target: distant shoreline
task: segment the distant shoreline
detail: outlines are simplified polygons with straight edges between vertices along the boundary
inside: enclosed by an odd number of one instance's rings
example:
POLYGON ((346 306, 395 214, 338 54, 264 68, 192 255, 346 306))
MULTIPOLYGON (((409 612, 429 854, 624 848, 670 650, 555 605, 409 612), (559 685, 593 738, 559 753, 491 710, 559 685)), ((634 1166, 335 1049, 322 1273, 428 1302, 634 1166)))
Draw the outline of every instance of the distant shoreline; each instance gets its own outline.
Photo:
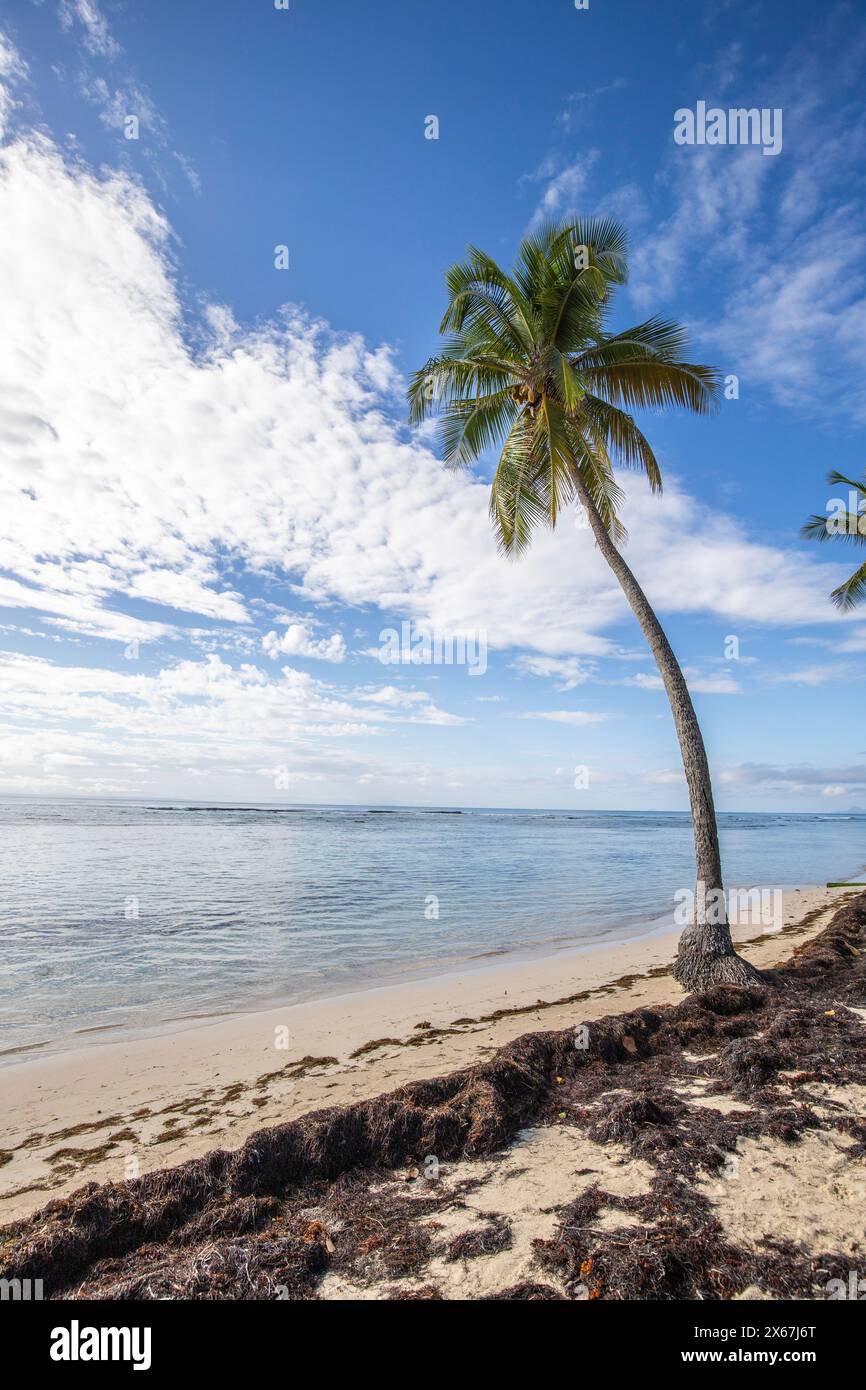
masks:
MULTIPOLYGON (((14 792, 0 788, 0 801, 57 802, 77 802, 94 805, 111 804, 153 805, 154 809, 194 807, 220 810, 270 808, 297 812, 341 809, 391 812, 410 811, 429 813, 467 813, 563 815, 671 815, 691 819, 689 808, 669 808, 654 806, 635 808, 584 806, 513 806, 406 803, 332 802, 289 802, 285 799, 245 801, 235 798, 222 801, 217 798, 197 799, 191 796, 176 796, 153 793, 145 795, 95 795, 68 793, 52 795, 43 793, 14 792)), ((768 808, 716 808, 717 816, 775 816, 829 819, 866 815, 866 807, 841 807, 831 812, 817 803, 814 807, 796 810, 780 806, 768 808)))

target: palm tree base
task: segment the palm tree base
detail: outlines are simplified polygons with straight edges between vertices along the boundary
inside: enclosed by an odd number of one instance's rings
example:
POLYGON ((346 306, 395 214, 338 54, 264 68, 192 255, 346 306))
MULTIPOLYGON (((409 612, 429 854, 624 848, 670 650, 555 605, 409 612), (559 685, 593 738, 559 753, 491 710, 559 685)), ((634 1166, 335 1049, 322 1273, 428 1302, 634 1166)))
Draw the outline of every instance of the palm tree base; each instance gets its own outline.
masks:
POLYGON ((733 950, 728 929, 705 925, 686 928, 681 937, 673 974, 686 993, 701 992, 720 984, 734 984, 744 986, 766 986, 765 976, 733 950))

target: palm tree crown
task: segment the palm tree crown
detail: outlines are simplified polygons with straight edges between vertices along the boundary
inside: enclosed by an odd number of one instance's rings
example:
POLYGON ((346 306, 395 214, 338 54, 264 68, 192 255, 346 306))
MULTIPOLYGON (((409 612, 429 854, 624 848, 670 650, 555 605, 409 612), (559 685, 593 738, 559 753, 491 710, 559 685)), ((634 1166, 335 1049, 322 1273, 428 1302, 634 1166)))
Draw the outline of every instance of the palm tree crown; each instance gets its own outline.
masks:
MULTIPOLYGON (((858 482, 834 470, 828 476, 828 483, 832 486, 846 486, 850 489, 848 506, 841 504, 833 516, 812 516, 802 528, 803 538, 821 540, 844 540, 855 545, 866 546, 866 482, 858 482)), ((838 608, 848 611, 866 599, 866 561, 864 561, 847 580, 832 591, 831 597, 838 608)))
POLYGON ((687 336, 678 324, 654 317, 627 331, 611 334, 606 328, 614 288, 627 280, 625 232, 615 220, 597 219, 544 227, 523 240, 511 275, 480 250, 470 246, 467 260, 452 267, 445 278, 450 299, 439 332, 449 337, 441 354, 430 359, 413 377, 409 391, 411 421, 416 423, 435 411, 441 412, 441 444, 447 464, 469 467, 487 449, 503 441, 491 493, 490 511, 501 549, 515 556, 525 549, 537 524, 555 525, 561 511, 586 489, 612 539, 625 538, 618 512, 622 494, 614 479, 614 464, 643 471, 653 490, 661 490, 661 474, 652 449, 630 413, 632 409, 680 406, 702 414, 714 408, 719 381, 713 368, 683 362, 687 336))

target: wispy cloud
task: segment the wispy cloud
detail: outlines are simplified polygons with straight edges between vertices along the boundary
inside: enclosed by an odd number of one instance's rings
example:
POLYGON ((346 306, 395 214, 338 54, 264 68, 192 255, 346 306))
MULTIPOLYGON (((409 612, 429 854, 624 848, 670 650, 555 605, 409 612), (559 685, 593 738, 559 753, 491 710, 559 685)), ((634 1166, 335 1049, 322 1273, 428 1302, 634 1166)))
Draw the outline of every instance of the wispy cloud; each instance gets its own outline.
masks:
MULTIPOLYGON (((697 341, 724 355, 732 372, 767 389, 778 403, 816 417, 843 409, 858 421, 866 418, 864 323, 866 319, 866 208, 851 184, 852 171, 866 150, 866 122, 858 96, 866 76, 866 44, 849 8, 839 5, 829 12, 825 33, 806 44, 795 45, 783 63, 762 77, 763 103, 784 110, 784 148, 779 159, 766 159, 759 148, 667 147, 661 159, 655 194, 660 213, 653 236, 642 238, 632 259, 631 294, 638 308, 649 309, 688 295, 698 281, 712 275, 720 291, 721 311, 713 320, 691 317, 697 341), (831 53, 846 54, 830 81, 831 53)), ((733 84, 743 52, 734 45, 707 80, 718 97, 733 84)))
POLYGON ((60 0, 59 11, 62 26, 68 30, 80 29, 83 41, 89 52, 103 58, 118 58, 123 50, 110 32, 107 20, 94 0, 60 0))
POLYGON ((842 680, 849 681, 866 679, 866 671, 849 662, 825 662, 792 671, 779 672, 767 677, 772 684, 788 684, 809 687, 816 687, 842 680))
POLYGON ((575 91, 568 97, 563 108, 556 117, 556 126, 567 135, 571 135, 595 110, 596 104, 612 94, 625 90, 629 84, 628 79, 622 75, 610 81, 587 89, 575 91))
POLYGON ((590 171, 600 158, 600 151, 592 149, 572 161, 543 176, 545 186, 538 200, 530 221, 530 229, 534 229, 545 219, 563 219, 576 213, 581 204, 586 198, 590 171))
POLYGON ((528 711, 521 714, 519 718, 533 720, 542 720, 569 725, 582 726, 602 723, 616 717, 613 713, 592 712, 568 709, 549 711, 528 711))
POLYGON ((184 174, 195 194, 201 191, 200 177, 191 160, 182 152, 172 149, 168 124, 146 89, 135 77, 127 61, 123 47, 111 32, 107 18, 95 0, 60 0, 58 11, 61 25, 79 45, 83 55, 77 82, 80 95, 99 109, 99 118, 106 128, 121 132, 124 138, 124 153, 128 158, 134 149, 139 150, 152 174, 163 187, 167 187, 169 166, 164 161, 169 154, 184 174), (133 136, 130 117, 138 124, 133 136))
MULTIPOLYGON (((722 671, 706 673, 691 667, 684 667, 684 674, 693 693, 704 694, 736 695, 743 693, 741 684, 736 680, 730 671, 722 671)), ((661 676, 654 672, 638 672, 624 679, 620 684, 633 685, 641 689, 652 691, 664 691, 664 685, 661 676)))
POLYGON ((15 106, 14 91, 16 85, 26 79, 28 71, 26 65, 15 47, 7 37, 0 30, 0 140, 4 137, 9 118, 15 106))

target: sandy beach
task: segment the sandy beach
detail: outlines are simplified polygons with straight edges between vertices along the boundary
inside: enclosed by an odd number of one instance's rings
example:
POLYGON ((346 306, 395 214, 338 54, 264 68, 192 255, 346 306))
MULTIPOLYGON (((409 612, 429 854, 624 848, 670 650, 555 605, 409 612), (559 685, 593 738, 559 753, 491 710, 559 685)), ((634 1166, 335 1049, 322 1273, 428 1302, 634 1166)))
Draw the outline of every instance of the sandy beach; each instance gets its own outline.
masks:
MULTIPOLYGON (((493 1030, 528 1018, 567 1025, 521 1032, 487 1055, 478 1035, 472 1065, 422 1078, 408 1039, 355 1049, 371 1083, 404 1064, 416 1075, 402 1085, 254 1130, 238 1148, 212 1148, 202 1157, 118 1181, 86 1184, 0 1230, 0 1276, 7 1281, 38 1280, 46 1298, 129 1300, 754 1300, 859 1298, 866 1245, 866 892, 826 896, 799 892, 802 902, 775 939, 739 943, 765 969, 756 985, 725 984, 674 1002, 633 1003, 634 993, 667 988, 661 966, 598 984, 577 1001, 517 1006, 517 1013, 451 1026, 493 1030)), ((286 1066, 321 1078, 345 1064, 294 1058, 286 1066)), ((451 1032, 441 1046, 422 1044, 421 1057, 442 1060, 451 1032)), ((231 1107, 249 1091, 239 1082, 231 1107)))
MULTIPOLYGON (((611 1013, 678 1001, 683 996, 668 970, 676 948, 676 933, 665 932, 608 946, 585 948, 535 960, 512 961, 418 982, 184 1026, 156 1037, 100 1043, 58 1055, 25 1057, 0 1069, 3 1100, 0 1139, 0 1224, 19 1218, 90 1181, 117 1182, 198 1157, 216 1148, 237 1149, 253 1132, 320 1108, 366 1099, 402 1085, 482 1062, 511 1039, 541 1029, 561 1029, 611 1013)), ((850 890, 805 887, 785 891, 781 931, 741 928, 733 933, 744 954, 758 967, 773 967, 826 926, 838 904, 853 896, 850 890)))

